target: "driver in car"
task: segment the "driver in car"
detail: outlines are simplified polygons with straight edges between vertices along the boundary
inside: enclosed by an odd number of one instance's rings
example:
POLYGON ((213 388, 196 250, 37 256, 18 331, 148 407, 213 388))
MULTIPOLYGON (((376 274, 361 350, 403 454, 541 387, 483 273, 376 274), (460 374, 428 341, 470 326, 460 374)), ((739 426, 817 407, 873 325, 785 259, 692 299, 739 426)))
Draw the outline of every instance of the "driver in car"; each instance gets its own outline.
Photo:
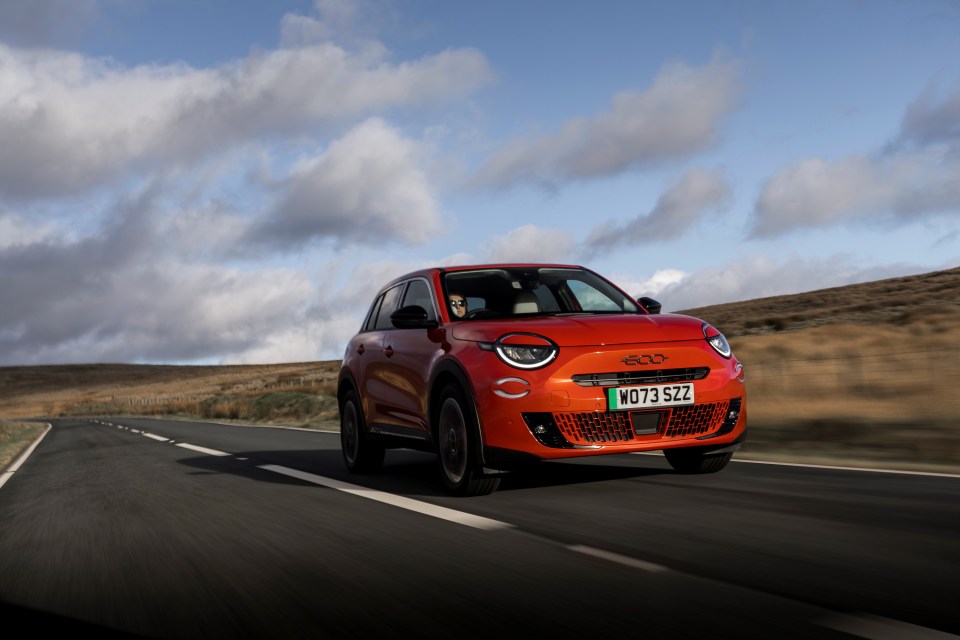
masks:
POLYGON ((460 293, 452 293, 448 296, 448 300, 452 313, 455 318, 462 318, 466 316, 467 310, 467 301, 460 293))

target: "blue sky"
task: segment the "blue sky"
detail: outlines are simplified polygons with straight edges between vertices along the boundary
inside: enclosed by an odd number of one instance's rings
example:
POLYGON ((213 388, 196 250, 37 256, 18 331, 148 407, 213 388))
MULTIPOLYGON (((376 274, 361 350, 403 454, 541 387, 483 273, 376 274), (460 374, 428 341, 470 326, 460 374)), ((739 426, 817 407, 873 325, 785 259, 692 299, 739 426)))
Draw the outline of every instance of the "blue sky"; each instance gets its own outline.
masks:
POLYGON ((573 262, 593 267, 636 295, 652 295, 671 311, 952 268, 960 265, 960 7, 956 0, 704 2, 345 0, 0 0, 0 364, 104 362, 163 363, 264 363, 338 359, 378 286, 395 276, 423 266, 502 261, 573 262))

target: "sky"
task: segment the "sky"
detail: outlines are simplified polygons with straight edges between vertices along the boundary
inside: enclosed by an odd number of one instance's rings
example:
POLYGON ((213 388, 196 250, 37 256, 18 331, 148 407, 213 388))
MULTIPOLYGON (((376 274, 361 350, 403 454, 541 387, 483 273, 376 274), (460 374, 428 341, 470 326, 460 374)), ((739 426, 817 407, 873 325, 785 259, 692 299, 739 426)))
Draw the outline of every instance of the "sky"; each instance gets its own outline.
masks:
POLYGON ((956 0, 669 0, 483 0, 0 0, 0 365, 91 363, 255 364, 339 359, 381 284, 421 267, 508 261, 574 263, 592 268, 636 296, 654 296, 667 312, 960 267, 960 3, 956 0))

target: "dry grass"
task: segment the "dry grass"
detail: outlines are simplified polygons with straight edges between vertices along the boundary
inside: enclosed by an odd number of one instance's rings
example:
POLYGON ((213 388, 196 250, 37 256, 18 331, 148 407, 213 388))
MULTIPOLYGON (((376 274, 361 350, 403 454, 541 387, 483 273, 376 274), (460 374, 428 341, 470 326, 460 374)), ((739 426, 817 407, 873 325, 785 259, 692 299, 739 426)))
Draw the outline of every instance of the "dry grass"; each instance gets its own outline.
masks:
MULTIPOLYGON (((751 431, 743 455, 798 455, 832 461, 887 460, 902 467, 960 471, 960 395, 953 390, 960 371, 960 268, 951 270, 797 294, 684 310, 714 324, 726 334, 746 369, 751 431)), ((107 364, 60 366, 0 367, 0 417, 8 419, 80 415, 142 415, 194 417, 337 429, 337 410, 333 398, 339 360, 271 365, 219 366, 174 366, 107 364)))
POLYGON ((744 453, 792 453, 827 460, 884 460, 902 467, 960 471, 960 394, 955 393, 955 381, 960 375, 960 268, 938 272, 784 296, 693 309, 685 311, 713 323, 725 333, 745 367, 751 431, 744 453))
POLYGON ((0 422, 0 471, 14 462, 15 458, 33 442, 46 428, 46 424, 26 422, 0 422))
POLYGON ((687 310, 723 329, 746 368, 751 417, 757 421, 834 419, 900 422, 942 422, 960 417, 960 397, 954 391, 954 381, 960 372, 960 268, 951 270, 804 293, 687 310))
POLYGON ((182 416, 232 420, 265 421, 309 427, 336 425, 337 408, 333 400, 340 361, 268 365, 199 366, 103 364, 0 367, 0 416, 10 419, 45 416, 122 415, 182 416))

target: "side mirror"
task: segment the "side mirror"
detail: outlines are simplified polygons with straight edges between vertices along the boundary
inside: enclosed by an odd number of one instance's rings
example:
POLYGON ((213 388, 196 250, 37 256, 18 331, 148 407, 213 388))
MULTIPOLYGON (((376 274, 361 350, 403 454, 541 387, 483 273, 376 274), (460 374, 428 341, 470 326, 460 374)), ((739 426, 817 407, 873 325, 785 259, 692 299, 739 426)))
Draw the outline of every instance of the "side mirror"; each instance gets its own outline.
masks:
POLYGON ((402 329, 431 328, 438 326, 437 320, 429 320, 427 312, 423 307, 415 305, 410 305, 399 309, 391 314, 390 318, 394 327, 402 329))
POLYGON ((651 314, 660 314, 663 305, 658 301, 650 297, 643 296, 637 298, 638 303, 642 306, 651 314))

